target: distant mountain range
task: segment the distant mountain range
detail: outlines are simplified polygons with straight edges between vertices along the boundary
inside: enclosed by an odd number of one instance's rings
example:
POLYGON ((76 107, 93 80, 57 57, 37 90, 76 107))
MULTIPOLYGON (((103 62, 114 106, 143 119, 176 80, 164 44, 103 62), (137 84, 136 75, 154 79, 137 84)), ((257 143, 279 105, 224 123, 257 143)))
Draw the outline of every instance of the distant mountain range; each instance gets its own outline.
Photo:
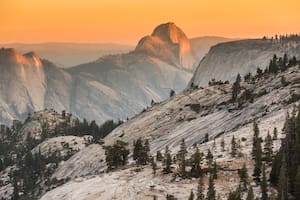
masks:
MULTIPOLYGON (((32 51, 36 52, 41 58, 45 59, 50 60, 58 66, 58 67, 67 68, 96 60, 101 57, 111 55, 123 53, 127 53, 135 49, 135 47, 130 45, 107 43, 68 43, 50 42, 48 43, 38 43, 34 44, 26 43, 14 43, 0 44, 0 47, 11 48, 16 49, 22 53, 26 53, 32 51)), ((202 58, 208 51, 210 47, 218 43, 228 41, 234 40, 234 39, 212 36, 204 36, 190 39, 191 47, 197 61, 200 61, 202 58)))
POLYGON ((60 67, 64 68, 74 66, 83 63, 92 61, 97 59, 105 55, 115 54, 122 53, 126 53, 133 50, 134 46, 118 44, 102 43, 104 44, 90 43, 60 43, 54 42, 52 43, 40 43, 34 44, 16 43, 0 44, 0 47, 11 48, 16 49, 22 53, 33 51, 37 53, 40 57, 45 59, 50 60, 60 67))
POLYGON ((124 119, 133 116, 154 102, 162 101, 169 97, 171 89, 178 93, 188 87, 188 83, 202 86, 207 84, 210 79, 233 81, 237 73, 244 75, 249 72, 255 72, 257 67, 264 68, 267 64, 268 60, 272 58, 273 54, 277 54, 281 56, 285 53, 299 57, 299 42, 282 43, 274 41, 254 39, 248 40, 230 41, 234 39, 218 37, 204 37, 189 39, 180 28, 173 23, 166 23, 157 26, 151 34, 142 38, 134 49, 126 53, 102 56, 96 60, 65 69, 59 67, 50 61, 40 58, 38 54, 34 52, 23 54, 12 48, 1 48, 0 53, 0 123, 10 123, 14 119, 25 119, 28 112, 49 108, 53 108, 58 111, 66 110, 78 117, 96 121, 101 123, 109 119, 124 119), (215 45, 198 65, 200 60, 211 45, 215 45))
POLYGON ((169 96, 171 90, 178 92, 184 89, 191 78, 193 70, 197 63, 189 40, 183 32, 173 23, 167 23, 159 26, 154 30, 152 34, 141 39, 135 49, 128 53, 105 56, 93 62, 82 64, 72 68, 64 69, 58 67, 50 61, 40 58, 36 53, 32 52, 24 55, 12 48, 4 48, 0 50, 0 66, 2 73, 0 75, 0 89, 1 93, 0 98, 0 122, 9 123, 14 119, 24 119, 29 112, 46 108, 53 108, 58 111, 66 110, 81 118, 85 117, 90 120, 96 119, 99 123, 109 119, 124 119, 132 116, 141 111, 153 101, 161 101, 165 99, 169 96))

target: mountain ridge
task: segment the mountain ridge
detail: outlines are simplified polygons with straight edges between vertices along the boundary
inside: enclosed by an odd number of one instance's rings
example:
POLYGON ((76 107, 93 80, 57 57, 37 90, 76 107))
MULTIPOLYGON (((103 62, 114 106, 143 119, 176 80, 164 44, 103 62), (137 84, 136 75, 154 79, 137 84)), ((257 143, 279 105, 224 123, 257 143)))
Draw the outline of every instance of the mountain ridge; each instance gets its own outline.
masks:
POLYGON ((268 65, 275 53, 278 57, 282 57, 286 53, 290 60, 294 55, 298 60, 300 57, 300 41, 296 40, 292 40, 286 39, 286 41, 273 40, 269 39, 245 39, 243 40, 231 41, 223 43, 212 46, 208 53, 201 61, 196 70, 190 83, 201 86, 207 85, 212 79, 225 81, 227 80, 231 82, 235 80, 237 74, 239 73, 243 76, 250 72, 255 75, 257 68, 264 70, 268 65))
MULTIPOLYGON (((110 119, 125 119, 132 116, 141 111, 150 104, 152 100, 157 102, 168 98, 171 90, 177 92, 181 91, 185 88, 191 77, 192 73, 179 64, 180 56, 176 53, 178 49, 177 44, 168 44, 163 40, 164 49, 171 53, 158 56, 154 56, 149 53, 133 51, 129 53, 105 56, 91 62, 67 69, 61 69, 51 62, 41 58, 34 52, 30 52, 23 55, 14 49, 2 49, 0 53, 0 66, 6 73, 0 75, 2 79, 2 84, 1 93, 7 95, 0 97, 0 106, 2 110, 0 114, 0 122, 11 123, 13 119, 19 119, 23 120, 30 111, 46 108, 53 108, 59 111, 65 110, 72 113, 81 119, 85 117, 89 120, 97 119, 98 123, 110 119), (9 89, 3 86, 8 82, 9 89), (173 47, 177 48, 173 53, 173 47), (172 56, 177 57, 174 60, 172 56), (170 64, 174 61, 176 64, 170 64)), ((176 26, 176 34, 181 31, 176 26)), ((184 41, 189 43, 188 39, 184 37, 184 41)), ((159 51, 159 49, 154 48, 153 51, 159 51)))

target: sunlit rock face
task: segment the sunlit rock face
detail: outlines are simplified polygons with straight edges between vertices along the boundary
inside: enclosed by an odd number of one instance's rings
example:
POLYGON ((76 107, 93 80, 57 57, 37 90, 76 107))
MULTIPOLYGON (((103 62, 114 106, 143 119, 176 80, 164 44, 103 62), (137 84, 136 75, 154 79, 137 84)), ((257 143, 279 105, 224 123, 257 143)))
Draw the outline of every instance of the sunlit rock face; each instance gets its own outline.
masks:
POLYGON ((181 29, 177 27, 174 23, 165 23, 167 24, 162 24, 155 28, 153 32, 150 36, 146 36, 140 40, 135 50, 137 52, 143 52, 147 54, 152 55, 172 64, 178 67, 185 68, 183 69, 191 70, 196 61, 194 57, 189 39, 187 37, 181 29))
POLYGON ((18 119, 25 116, 27 112, 33 109, 44 109, 44 97, 46 93, 46 79, 45 70, 41 60, 34 52, 23 55, 14 49, 0 49, 0 71, 1 69, 0 78, 0 122, 6 122, 13 119, 18 119))

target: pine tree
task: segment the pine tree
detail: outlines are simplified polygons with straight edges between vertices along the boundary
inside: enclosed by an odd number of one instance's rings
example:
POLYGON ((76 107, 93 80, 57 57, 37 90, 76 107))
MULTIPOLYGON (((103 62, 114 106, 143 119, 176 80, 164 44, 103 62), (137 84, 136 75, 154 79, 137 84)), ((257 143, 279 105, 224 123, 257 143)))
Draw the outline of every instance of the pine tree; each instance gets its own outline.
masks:
POLYGON ((149 159, 150 147, 148 139, 147 141, 146 139, 144 143, 140 137, 137 141, 134 141, 133 158, 135 160, 138 165, 146 165, 148 163, 149 159))
POLYGON ((254 194, 252 186, 250 186, 248 191, 246 200, 254 200, 254 194))
POLYGON ((222 137, 221 142, 221 146, 223 153, 225 150, 225 142, 224 137, 222 137))
POLYGON ((156 173, 157 165, 154 160, 154 157, 152 157, 151 160, 151 164, 154 176, 156 173))
POLYGON ((258 182, 260 181, 261 170, 262 164, 262 155, 261 140, 259 137, 259 130, 258 125, 255 120, 253 123, 254 136, 253 134, 253 144, 252 155, 255 161, 254 170, 253 177, 254 175, 254 180, 258 182))
POLYGON ((149 161, 150 155, 150 144, 148 139, 146 139, 144 143, 144 149, 147 162, 149 161))
POLYGON ((295 187, 295 193, 294 195, 296 200, 300 200, 300 166, 298 166, 297 175, 296 175, 294 187, 295 187))
POLYGON ((128 160, 129 151, 126 147, 128 144, 122 141, 118 140, 112 145, 114 146, 105 146, 104 149, 105 149, 106 161, 108 168, 108 170, 121 166, 126 165, 126 164, 128 160))
POLYGON ((191 190, 190 195, 188 199, 189 200, 194 200, 194 195, 193 190, 191 190))
POLYGON ((237 99, 238 95, 240 92, 241 88, 240 84, 241 80, 241 77, 239 73, 236 78, 236 80, 233 84, 232 89, 232 100, 234 103, 237 99))
POLYGON ((195 152, 191 157, 191 168, 190 175, 191 177, 195 177, 197 178, 201 176, 201 168, 200 163, 202 159, 201 153, 200 152, 198 148, 197 148, 195 152))
POLYGON ((216 200, 216 193, 214 184, 214 180, 212 176, 213 175, 210 175, 208 188, 206 200, 216 200))
POLYGON ((205 134, 204 143, 205 143, 209 141, 209 134, 207 133, 205 134))
POLYGON ((277 186, 278 194, 278 199, 281 200, 285 200, 287 199, 287 195, 286 180, 287 182, 286 175, 286 170, 285 165, 284 163, 281 167, 280 172, 278 183, 278 188, 277 186))
POLYGON ((261 200, 268 200, 268 189, 266 177, 265 166, 265 164, 263 164, 262 170, 262 174, 261 189, 262 195, 261 200))
POLYGON ((172 88, 170 91, 170 97, 173 97, 175 94, 175 92, 172 88))
POLYGON ((204 191, 204 186, 203 179, 201 176, 198 183, 197 192, 197 196, 196 200, 205 200, 204 191))
POLYGON ((275 186, 277 186, 280 173, 280 171, 282 163, 283 158, 282 157, 282 147, 277 154, 275 156, 272 162, 272 168, 270 174, 270 182, 275 186))
POLYGON ((134 145, 133 152, 133 159, 137 161, 140 156, 141 152, 143 148, 142 139, 140 138, 138 138, 138 140, 133 142, 133 147, 134 145))
POLYGON ((278 138, 278 132, 276 126, 273 131, 273 140, 277 140, 278 138))
POLYGON ((267 137, 265 139, 264 154, 264 160, 268 163, 272 162, 273 158, 273 141, 271 136, 268 131, 267 137))
POLYGON ((263 74, 263 70, 258 67, 256 73, 258 74, 256 75, 259 79, 263 74))
POLYGON ((244 162, 242 169, 240 169, 238 173, 240 178, 241 185, 243 186, 243 190, 246 190, 247 189, 248 179, 248 172, 245 164, 244 162))
POLYGON ((18 200, 19 198, 19 191, 17 181, 14 177, 13 179, 13 191, 12 200, 18 200))
POLYGON ((217 173, 217 165, 215 160, 213 167, 213 171, 212 172, 214 180, 215 179, 217 179, 218 178, 217 173))
POLYGON ((166 199, 167 200, 177 200, 177 197, 176 199, 174 195, 167 194, 166 199))
POLYGON ((288 57, 286 53, 285 53, 283 57, 282 68, 282 70, 285 70, 286 66, 288 62, 288 57))
POLYGON ((231 192, 230 192, 228 196, 228 200, 242 200, 241 195, 241 191, 239 186, 236 190, 237 191, 231 192))
POLYGON ((277 54, 274 54, 272 60, 270 60, 269 67, 269 73, 275 73, 275 75, 278 71, 278 67, 279 69, 278 64, 278 59, 276 55, 277 54))
POLYGON ((157 151, 156 156, 156 160, 159 161, 163 161, 163 157, 160 151, 157 151))
POLYGON ((252 154, 253 158, 255 157, 256 153, 256 144, 258 139, 259 141, 259 130, 258 125, 255 120, 253 123, 253 129, 254 133, 253 138, 253 143, 252 154))
POLYGON ((179 162, 179 173, 181 177, 186 177, 186 156, 187 152, 185 142, 183 138, 180 145, 180 149, 177 155, 177 158, 179 162))
POLYGON ((211 167, 213 160, 213 155, 210 150, 209 148, 206 158, 207 159, 209 168, 211 167))
POLYGON ((255 147, 256 145, 255 157, 254 174, 253 173, 254 179, 255 181, 260 182, 261 169, 262 165, 262 156, 261 143, 259 139, 257 139, 255 147))
POLYGON ((171 173, 172 172, 171 170, 172 158, 168 147, 167 145, 165 149, 164 162, 164 167, 163 172, 167 174, 167 173, 171 173))
POLYGON ((236 156, 237 152, 237 144, 235 140, 235 136, 233 135, 231 143, 231 156, 234 157, 236 156))

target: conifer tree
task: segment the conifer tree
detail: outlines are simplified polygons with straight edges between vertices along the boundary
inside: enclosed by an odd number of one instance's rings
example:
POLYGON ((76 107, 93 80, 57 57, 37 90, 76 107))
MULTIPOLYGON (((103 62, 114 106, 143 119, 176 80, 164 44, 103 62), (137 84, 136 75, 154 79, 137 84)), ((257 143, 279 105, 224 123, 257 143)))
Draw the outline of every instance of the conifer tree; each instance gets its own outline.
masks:
POLYGON ((201 176, 201 168, 200 163, 202 159, 202 156, 198 148, 197 147, 195 152, 191 157, 191 169, 190 174, 192 177, 196 177, 197 178, 201 176))
POLYGON ((233 135, 231 142, 231 156, 234 157, 237 155, 237 144, 235 140, 235 136, 233 135))
POLYGON ((258 67, 256 73, 258 74, 256 75, 258 78, 262 77, 263 73, 263 70, 258 67))
POLYGON ((210 134, 206 133, 204 139, 204 141, 205 143, 209 141, 209 135, 210 134))
POLYGON ((280 173, 280 171, 282 163, 283 158, 282 157, 282 147, 277 154, 275 156, 272 162, 272 168, 270 174, 270 182, 275 186, 277 186, 280 173))
POLYGON ((238 187, 234 192, 230 192, 228 196, 228 200, 242 200, 240 187, 238 187))
POLYGON ((206 160, 207 158, 209 169, 211 167, 213 160, 213 155, 210 150, 209 148, 207 153, 206 160))
POLYGON ((262 195, 261 200, 268 200, 268 189, 266 177, 265 166, 265 164, 263 164, 262 171, 262 179, 260 187, 261 185, 261 191, 262 195))
POLYGON ((300 166, 298 166, 297 175, 296 175, 294 187, 295 187, 295 199, 300 200, 300 166))
POLYGON ((163 161, 163 157, 160 151, 157 151, 156 156, 156 160, 159 161, 163 161))
POLYGON ((264 160, 268 163, 272 162, 273 158, 273 141, 271 135, 270 136, 269 131, 265 139, 264 154, 264 160))
POLYGON ((246 200, 254 200, 254 194, 252 186, 250 186, 247 194, 246 200))
POLYGON ((164 162, 164 167, 163 172, 165 173, 169 173, 173 172, 171 170, 172 158, 168 147, 167 145, 165 149, 164 162))
POLYGON ((277 140, 278 138, 278 132, 276 126, 273 131, 273 140, 277 140))
POLYGON ((177 200, 177 197, 176 199, 174 195, 167 194, 166 199, 167 200, 177 200))
POLYGON ((154 157, 152 157, 151 160, 151 164, 154 176, 156 173, 157 165, 155 161, 154 162, 154 157))
POLYGON ((286 53, 285 53, 283 57, 282 68, 284 71, 288 62, 288 57, 286 53))
POLYGON ((239 92, 240 94, 241 88, 240 84, 241 80, 241 77, 239 73, 236 78, 236 80, 233 84, 232 89, 232 100, 234 103, 237 99, 239 92))
POLYGON ((213 176, 213 178, 216 179, 218 178, 217 173, 217 165, 215 160, 213 167, 213 172, 212 170, 213 176))
POLYGON ((146 139, 144 143, 144 150, 147 157, 147 160, 149 160, 150 148, 150 144, 148 139, 146 139))
POLYGON ((193 190, 191 190, 190 195, 188 199, 189 200, 194 200, 194 195, 193 190))
POLYGON ((143 149, 142 139, 140 138, 138 138, 138 140, 133 142, 134 149, 133 150, 133 159, 137 161, 138 160, 143 149))
POLYGON ((197 192, 197 196, 196 200, 205 200, 204 189, 204 185, 202 176, 201 176, 198 183, 197 192))
POLYGON ((19 191, 17 181, 14 177, 13 179, 13 191, 12 200, 18 200, 19 198, 19 191))
POLYGON ((212 175, 210 175, 209 180, 209 182, 206 200, 216 200, 216 193, 214 184, 214 180, 212 175))
POLYGON ((287 183, 286 174, 286 170, 284 162, 283 165, 281 167, 279 177, 277 191, 278 189, 278 199, 281 200, 286 200, 287 198, 287 194, 286 181, 287 183))
POLYGON ((179 173, 181 177, 186 177, 186 157, 187 151, 184 139, 183 138, 180 145, 180 149, 177 155, 177 158, 179 162, 179 173))
POLYGON ((148 163, 149 159, 150 147, 148 139, 147 141, 146 139, 144 143, 140 137, 137 141, 134 141, 133 158, 136 162, 137 164, 146 165, 148 163))
POLYGON ((255 181, 260 182, 261 169, 262 165, 262 154, 261 143, 259 139, 256 142, 256 143, 255 147, 256 146, 255 150, 256 148, 255 155, 255 160, 254 158, 255 162, 254 169, 254 175, 253 173, 254 179, 255 181))
POLYGON ((259 136, 259 130, 258 125, 255 120, 253 123, 253 129, 254 133, 253 138, 253 143, 252 154, 253 158, 255 157, 256 153, 256 144, 259 139, 260 139, 259 136))
POLYGON ((175 92, 172 88, 170 91, 170 97, 173 97, 175 94, 175 92))
POLYGON ((224 137, 222 137, 221 142, 221 146, 223 153, 225 150, 225 142, 224 137))
POLYGON ((238 173, 239 175, 241 184, 243 188, 241 189, 245 190, 247 189, 248 179, 248 172, 245 164, 244 162, 242 169, 240 169, 238 173))
POLYGON ((110 170, 117 167, 122 166, 126 164, 128 160, 129 151, 126 147, 128 144, 122 141, 118 140, 112 145, 114 146, 105 146, 104 149, 105 147, 106 162, 108 166, 108 170, 110 170))
POLYGON ((254 180, 258 182, 260 181, 261 170, 262 164, 262 155, 261 140, 259 137, 259 130, 258 125, 255 120, 253 123, 254 136, 253 134, 253 142, 252 155, 255 161, 254 170, 253 177, 254 175, 254 180))

